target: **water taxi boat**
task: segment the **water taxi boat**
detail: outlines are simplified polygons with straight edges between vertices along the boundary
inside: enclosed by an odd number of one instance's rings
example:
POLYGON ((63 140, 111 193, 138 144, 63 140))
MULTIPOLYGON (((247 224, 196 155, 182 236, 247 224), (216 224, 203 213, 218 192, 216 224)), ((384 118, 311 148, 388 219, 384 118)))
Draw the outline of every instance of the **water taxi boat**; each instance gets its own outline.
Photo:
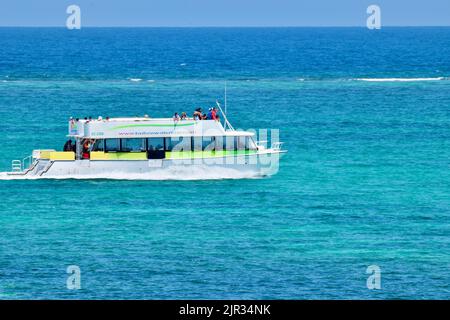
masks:
POLYGON ((34 150, 30 156, 22 160, 12 160, 12 171, 1 174, 9 178, 65 178, 172 179, 246 178, 272 175, 278 171, 280 154, 286 151, 280 149, 281 143, 275 140, 269 148, 265 142, 255 140, 255 132, 234 130, 219 105, 222 116, 223 124, 216 120, 204 120, 139 117, 86 120, 70 119, 68 137, 75 142, 72 151, 34 150))

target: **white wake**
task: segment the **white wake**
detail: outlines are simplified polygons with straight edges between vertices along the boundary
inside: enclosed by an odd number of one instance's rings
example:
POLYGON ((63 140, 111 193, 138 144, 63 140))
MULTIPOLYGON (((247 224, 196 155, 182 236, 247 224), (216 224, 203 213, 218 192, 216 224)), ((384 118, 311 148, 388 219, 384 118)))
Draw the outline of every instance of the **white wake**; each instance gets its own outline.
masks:
POLYGON ((114 172, 84 175, 80 174, 34 176, 9 175, 5 172, 0 172, 0 180, 28 180, 51 179, 61 180, 64 179, 75 179, 79 180, 90 179, 132 180, 208 180, 231 179, 250 179, 263 177, 259 174, 251 171, 241 171, 231 168, 204 166, 198 165, 200 166, 177 166, 155 170, 150 172, 142 173, 136 173, 114 172))

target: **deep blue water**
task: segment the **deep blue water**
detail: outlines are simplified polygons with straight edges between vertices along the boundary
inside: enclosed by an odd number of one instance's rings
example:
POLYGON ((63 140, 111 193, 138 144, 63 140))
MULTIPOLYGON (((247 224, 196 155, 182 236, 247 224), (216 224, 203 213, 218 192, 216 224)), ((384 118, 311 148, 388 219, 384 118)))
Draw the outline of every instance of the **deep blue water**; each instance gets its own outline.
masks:
POLYGON ((175 111, 192 111, 195 106, 212 104, 216 98, 223 100, 223 87, 227 81, 229 118, 236 128, 277 129, 289 152, 282 160, 279 173, 271 178, 238 180, 155 181, 77 180, 0 181, 0 299, 183 298, 358 299, 446 299, 450 298, 450 28, 387 28, 374 32, 362 28, 88 29, 83 30, 0 28, 0 131, 2 135, 0 171, 9 171, 10 161, 27 156, 33 148, 60 148, 64 142, 68 116, 111 116, 134 115, 169 116, 175 111), (66 289, 66 267, 77 264, 81 269, 81 290, 66 289), (368 291, 366 267, 375 264, 381 268, 382 289, 368 291), (407 81, 362 81, 391 78, 407 81))

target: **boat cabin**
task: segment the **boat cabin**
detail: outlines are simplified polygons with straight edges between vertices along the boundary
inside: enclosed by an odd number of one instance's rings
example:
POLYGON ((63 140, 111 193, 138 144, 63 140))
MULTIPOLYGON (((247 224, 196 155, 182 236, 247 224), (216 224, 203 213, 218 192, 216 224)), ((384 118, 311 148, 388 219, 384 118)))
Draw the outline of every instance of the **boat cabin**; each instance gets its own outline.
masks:
POLYGON ((192 158, 210 156, 220 156, 233 155, 257 150, 257 146, 254 140, 254 133, 230 129, 226 130, 220 122, 215 120, 174 120, 170 118, 119 118, 88 120, 70 120, 68 137, 75 139, 75 159, 106 160, 134 160, 157 159, 185 157, 192 158))

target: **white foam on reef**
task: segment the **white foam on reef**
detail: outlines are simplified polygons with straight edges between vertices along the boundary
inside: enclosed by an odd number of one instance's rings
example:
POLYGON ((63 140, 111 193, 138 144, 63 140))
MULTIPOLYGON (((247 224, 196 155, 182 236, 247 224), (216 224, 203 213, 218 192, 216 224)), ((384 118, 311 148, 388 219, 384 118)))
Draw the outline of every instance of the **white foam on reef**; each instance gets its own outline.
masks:
POLYGON ((144 79, 138 78, 130 78, 129 80, 133 82, 139 82, 143 80, 144 79))
POLYGON ((5 172, 0 172, 0 180, 28 180, 51 179, 59 180, 68 179, 75 179, 79 180, 90 179, 132 180, 209 180, 232 179, 244 179, 259 178, 260 176, 251 172, 244 172, 229 168, 206 166, 176 166, 145 173, 133 173, 115 172, 87 175, 69 175, 47 176, 33 176, 9 175, 5 172))
POLYGON ((360 78, 354 79, 358 81, 377 82, 411 82, 430 81, 438 81, 446 79, 443 77, 436 77, 432 78, 360 78))

